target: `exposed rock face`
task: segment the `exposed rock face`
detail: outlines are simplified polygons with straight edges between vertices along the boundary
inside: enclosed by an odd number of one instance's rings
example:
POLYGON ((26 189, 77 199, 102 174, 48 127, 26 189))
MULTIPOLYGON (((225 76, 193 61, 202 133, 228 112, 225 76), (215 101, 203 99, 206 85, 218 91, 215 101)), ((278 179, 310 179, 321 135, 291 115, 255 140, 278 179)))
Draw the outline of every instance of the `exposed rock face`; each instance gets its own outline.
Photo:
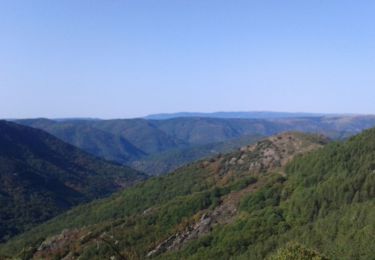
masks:
POLYGON ((232 223, 236 216, 241 198, 248 193, 256 191, 262 185, 261 181, 248 186, 248 187, 238 192, 233 192, 226 196, 221 202, 219 206, 212 211, 203 213, 199 221, 188 226, 183 232, 177 233, 171 236, 167 239, 161 243, 153 250, 148 253, 147 257, 155 256, 167 251, 178 250, 191 241, 199 238, 210 233, 213 228, 217 225, 223 225, 232 223))
POLYGON ((184 232, 173 235, 158 245, 154 250, 150 251, 147 255, 149 257, 162 253, 166 251, 175 250, 180 248, 184 245, 189 241, 196 239, 211 231, 211 225, 213 221, 212 217, 208 215, 204 214, 201 218, 199 222, 195 223, 194 225, 190 225, 184 232))
POLYGON ((74 259, 74 258, 70 253, 69 255, 69 250, 70 242, 73 241, 79 241, 83 238, 81 238, 82 234, 82 230, 77 229, 74 229, 70 230, 65 230, 63 231, 59 234, 48 238, 44 241, 42 243, 39 247, 33 258, 36 259, 44 259, 46 254, 47 255, 52 252, 61 256, 66 260, 70 259, 74 259))
POLYGON ((279 135, 260 141, 254 145, 251 145, 240 148, 239 152, 224 162, 225 168, 226 169, 236 170, 236 168, 242 170, 246 167, 249 172, 256 173, 264 173, 270 171, 279 169, 283 167, 297 155, 305 153, 319 148, 328 142, 328 139, 322 136, 311 136, 299 133, 284 133, 279 135))

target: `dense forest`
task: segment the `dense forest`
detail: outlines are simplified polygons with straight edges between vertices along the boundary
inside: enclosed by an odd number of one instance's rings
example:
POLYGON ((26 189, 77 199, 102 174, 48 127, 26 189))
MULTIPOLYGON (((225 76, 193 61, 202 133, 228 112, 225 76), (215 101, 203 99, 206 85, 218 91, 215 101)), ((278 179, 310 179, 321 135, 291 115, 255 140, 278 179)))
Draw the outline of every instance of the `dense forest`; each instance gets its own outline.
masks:
POLYGON ((85 259, 143 259, 147 257, 159 259, 259 259, 369 259, 373 257, 375 222, 375 129, 371 129, 345 142, 330 142, 321 137, 292 133, 285 134, 266 139, 250 146, 246 146, 231 154, 221 155, 186 166, 169 175, 150 179, 111 197, 78 207, 2 245, 0 251, 3 256, 40 259, 41 258, 66 257, 85 259))
MULTIPOLYGON (((206 211, 213 210, 220 205, 222 197, 227 196, 233 192, 239 192, 250 185, 263 185, 263 180, 273 179, 267 175, 263 177, 257 175, 261 172, 268 172, 268 168, 277 168, 283 163, 282 161, 290 156, 319 146, 326 141, 319 138, 310 140, 307 136, 292 134, 295 136, 294 145, 289 145, 292 141, 287 138, 274 140, 282 144, 275 145, 270 141, 263 141, 256 145, 256 150, 236 153, 211 159, 187 166, 172 174, 161 178, 154 178, 113 197, 77 208, 68 214, 59 216, 56 220, 41 226, 22 236, 20 241, 18 237, 9 243, 10 247, 6 246, 5 252, 14 246, 16 251, 21 247, 28 249, 30 245, 40 244, 41 239, 64 229, 71 228, 75 229, 90 225, 89 229, 80 230, 76 235, 82 235, 99 228, 98 234, 107 230, 109 226, 111 231, 119 230, 118 225, 130 222, 129 227, 123 230, 123 234, 132 230, 137 238, 131 244, 132 249, 140 256, 147 251, 151 241, 155 243, 169 233, 185 228, 206 211), (275 162, 268 162, 264 154, 267 149, 277 151, 278 157, 275 162), (261 167, 255 167, 252 175, 245 171, 249 164, 259 163, 262 162, 261 167), (240 157, 238 164, 233 162, 234 157, 240 157), (149 238, 147 234, 153 234, 149 238), (138 248, 133 249, 136 244, 138 248), (156 223, 150 226, 148 224, 156 223)), ((96 236, 89 238, 84 247, 89 252, 90 244, 96 236)), ((69 232, 62 237, 69 237, 69 232)))

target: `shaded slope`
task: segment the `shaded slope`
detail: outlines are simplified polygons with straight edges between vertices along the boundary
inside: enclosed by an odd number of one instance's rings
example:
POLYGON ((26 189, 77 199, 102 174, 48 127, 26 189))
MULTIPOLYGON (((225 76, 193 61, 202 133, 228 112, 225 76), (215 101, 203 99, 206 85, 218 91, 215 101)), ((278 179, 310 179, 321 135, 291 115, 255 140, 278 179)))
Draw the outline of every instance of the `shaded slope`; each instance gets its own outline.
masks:
POLYGON ((145 179, 143 175, 132 169, 105 161, 92 156, 40 130, 27 127, 4 121, 0 121, 0 218, 1 240, 25 230, 58 214, 77 204, 108 195, 115 191, 131 185, 140 180, 145 179))

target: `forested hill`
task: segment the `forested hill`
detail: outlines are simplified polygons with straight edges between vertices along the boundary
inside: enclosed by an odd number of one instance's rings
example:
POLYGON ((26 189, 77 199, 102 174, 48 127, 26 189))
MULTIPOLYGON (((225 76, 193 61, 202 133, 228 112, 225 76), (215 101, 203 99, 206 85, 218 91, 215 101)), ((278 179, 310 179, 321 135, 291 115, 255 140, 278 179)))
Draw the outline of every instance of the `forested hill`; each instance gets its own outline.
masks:
POLYGON ((0 241, 30 228, 80 203, 106 196, 125 187, 131 186, 138 181, 145 179, 145 175, 126 167, 100 159, 88 154, 69 144, 63 142, 48 133, 32 128, 5 121, 0 121, 0 241))
MULTIPOLYGON (((148 255, 152 257, 169 257, 183 259, 197 254, 186 250, 203 239, 218 235, 214 232, 234 226, 245 212, 240 207, 241 203, 248 200, 248 196, 269 188, 273 190, 273 185, 284 185, 284 166, 297 155, 307 153, 320 148, 328 141, 320 136, 312 136, 294 133, 288 133, 279 136, 266 139, 252 146, 244 146, 237 152, 192 164, 164 177, 154 178, 109 198, 76 208, 25 234, 12 240, 2 248, 1 253, 11 256, 21 255, 37 259, 58 257, 93 259, 106 259, 113 256, 117 259, 143 259, 148 255), (20 252, 19 248, 25 248, 26 251, 20 252)), ((207 250, 217 250, 216 245, 212 244, 212 248, 207 247, 197 257, 201 259, 210 259, 205 256, 214 257, 207 250)), ((224 250, 226 255, 235 253, 224 246, 216 252, 219 256, 224 250)), ((236 237, 232 235, 227 238, 231 240, 234 246, 243 235, 236 237)), ((251 243, 245 237, 243 243, 251 243)), ((237 254, 244 253, 239 249, 237 254)), ((272 222, 269 228, 273 228, 272 222)))
POLYGON ((252 146, 242 147, 239 151, 192 164, 166 176, 151 179, 110 198, 79 207, 14 239, 0 249, 1 254, 11 257, 23 255, 30 258, 109 259, 144 259, 148 257, 152 259, 271 259, 368 259, 374 258, 375 207, 375 128, 341 143, 329 143, 320 137, 291 133, 266 139, 252 146))

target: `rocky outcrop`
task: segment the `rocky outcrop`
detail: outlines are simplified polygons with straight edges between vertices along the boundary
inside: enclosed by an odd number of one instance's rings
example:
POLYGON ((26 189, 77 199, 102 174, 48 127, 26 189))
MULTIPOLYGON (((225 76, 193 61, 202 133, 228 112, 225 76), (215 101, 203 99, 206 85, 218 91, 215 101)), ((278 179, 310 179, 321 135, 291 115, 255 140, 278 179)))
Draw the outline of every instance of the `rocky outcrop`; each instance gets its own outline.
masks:
POLYGON ((224 165, 223 169, 238 170, 246 170, 253 173, 263 173, 279 169, 283 167, 296 156, 319 148, 328 142, 328 139, 322 136, 314 136, 297 133, 283 133, 260 141, 253 145, 245 146, 239 149, 239 151, 224 161, 224 165))
MULTIPOLYGON (((328 140, 321 136, 314 136, 297 133, 285 133, 280 135, 268 138, 253 145, 246 146, 239 149, 240 150, 225 157, 220 155, 208 161, 203 161, 200 166, 204 168, 209 168, 218 173, 219 179, 218 183, 229 175, 238 172, 252 174, 259 174, 276 171, 283 174, 282 169, 293 157, 322 147, 328 140)), ((190 225, 183 231, 175 234, 169 237, 160 243, 146 255, 150 257, 158 255, 168 251, 178 250, 191 241, 201 237, 209 233, 218 224, 222 225, 229 224, 235 219, 240 201, 243 196, 251 192, 258 190, 263 184, 261 177, 257 182, 250 184, 245 188, 237 192, 233 192, 224 197, 218 206, 214 210, 202 212, 200 220, 190 225)))
POLYGON ((210 233, 213 228, 217 225, 223 225, 232 223, 236 216, 241 198, 246 194, 256 191, 263 184, 261 181, 250 185, 246 188, 238 192, 233 192, 229 194, 221 201, 220 205, 216 207, 213 211, 206 212, 202 212, 202 216, 200 218, 197 222, 190 225, 182 232, 177 233, 169 237, 156 246, 155 249, 151 250, 147 255, 149 257, 155 256, 167 251, 172 251, 180 249, 191 241, 199 238, 210 233))
POLYGON ((59 234, 48 238, 43 241, 37 250, 34 255, 34 259, 44 259, 46 255, 52 253, 60 255, 61 258, 66 260, 71 259, 75 259, 69 253, 69 249, 71 241, 80 241, 82 236, 82 230, 76 229, 70 230, 64 230, 59 234))
POLYGON ((209 233, 211 230, 211 225, 213 221, 212 216, 206 215, 208 214, 203 214, 201 218, 198 222, 193 225, 188 226, 185 231, 173 235, 168 238, 161 243, 154 249, 147 254, 147 257, 151 257, 162 253, 167 251, 176 250, 180 248, 188 242, 209 233))

